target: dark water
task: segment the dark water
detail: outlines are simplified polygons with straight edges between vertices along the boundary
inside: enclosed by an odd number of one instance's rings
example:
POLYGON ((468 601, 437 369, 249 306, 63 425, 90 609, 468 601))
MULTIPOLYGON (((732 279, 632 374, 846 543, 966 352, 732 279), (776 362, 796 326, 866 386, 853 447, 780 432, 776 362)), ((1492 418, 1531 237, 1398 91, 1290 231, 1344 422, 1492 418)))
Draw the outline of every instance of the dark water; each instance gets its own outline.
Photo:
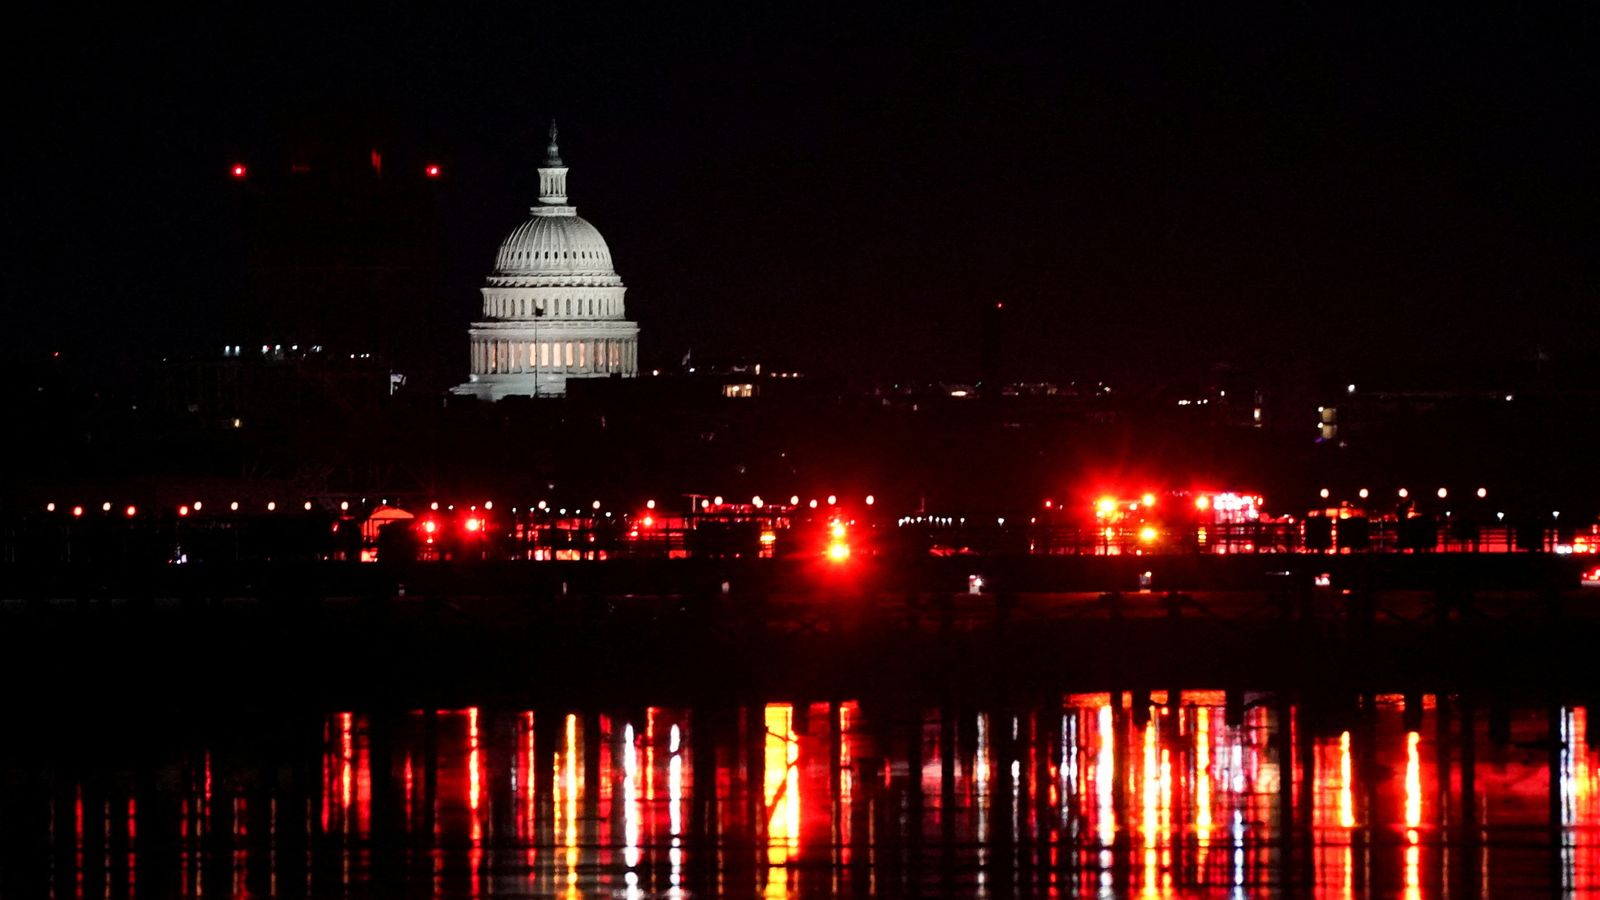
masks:
POLYGON ((1195 691, 1168 706, 1166 695, 1074 695, 1017 708, 914 708, 858 702, 671 708, 478 708, 260 716, 228 713, 10 716, 1 807, 4 897, 319 897, 996 896, 1504 896, 1600 894, 1600 754, 1588 743, 1588 709, 1467 703, 1451 697, 1376 695, 1306 706, 1251 693, 1230 705, 1222 693, 1195 691))

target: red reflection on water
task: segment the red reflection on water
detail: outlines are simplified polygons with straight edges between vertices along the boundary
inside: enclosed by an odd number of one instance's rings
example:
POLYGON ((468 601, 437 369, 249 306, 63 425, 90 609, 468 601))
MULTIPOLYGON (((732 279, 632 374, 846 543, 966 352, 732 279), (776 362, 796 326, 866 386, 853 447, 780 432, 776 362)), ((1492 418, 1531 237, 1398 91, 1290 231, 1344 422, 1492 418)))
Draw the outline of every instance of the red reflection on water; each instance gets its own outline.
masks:
POLYGON ((353 711, 323 718, 321 759, 288 763, 234 750, 187 747, 165 767, 176 774, 170 807, 101 772, 93 782, 64 779, 39 827, 51 827, 55 896, 132 895, 137 870, 142 890, 183 894, 357 893, 377 861, 373 814, 394 816, 393 835, 435 806, 433 839, 419 819, 413 839, 439 894, 660 895, 674 888, 705 895, 817 896, 923 892, 1090 895, 1269 893, 1326 896, 1513 896, 1590 890, 1600 875, 1600 759, 1589 745, 1586 707, 1515 711, 1507 740, 1479 718, 1465 734, 1459 699, 1443 697, 1407 714, 1403 699, 1351 700, 1329 712, 1251 696, 1241 712, 1200 694, 1079 697, 1030 709, 938 711, 779 702, 706 718, 717 731, 699 736, 699 714, 653 707, 610 715, 560 714, 538 746, 532 711, 496 716, 471 708, 391 729, 353 711), (406 796, 373 808, 374 776, 406 796), (1475 787, 1470 804, 1460 794, 1469 760, 1475 787), (1484 838, 1475 849, 1458 842, 1468 828, 1484 838), (693 780, 703 740, 707 781, 693 780), (394 768, 373 775, 373 759, 394 760, 394 768))

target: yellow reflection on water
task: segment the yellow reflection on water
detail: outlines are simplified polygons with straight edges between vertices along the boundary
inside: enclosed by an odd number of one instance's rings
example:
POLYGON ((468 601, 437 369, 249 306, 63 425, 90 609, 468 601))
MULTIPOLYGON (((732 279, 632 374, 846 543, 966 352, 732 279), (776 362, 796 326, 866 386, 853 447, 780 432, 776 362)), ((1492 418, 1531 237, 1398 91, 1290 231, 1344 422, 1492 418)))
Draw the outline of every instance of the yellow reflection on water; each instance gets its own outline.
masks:
POLYGON ((798 740, 793 728, 793 707, 788 704, 769 704, 765 707, 764 796, 767 819, 767 853, 769 869, 767 885, 767 897, 781 897, 787 894, 788 864, 799 848, 800 802, 797 765, 799 752, 798 740))
MULTIPOLYGON (((1421 807, 1420 756, 1419 752, 1420 734, 1414 730, 1407 733, 1407 761, 1405 781, 1405 824, 1408 829, 1415 829, 1421 824, 1421 807)), ((1413 834, 1413 844, 1416 836, 1413 834)))
POLYGON ((1353 807, 1352 778, 1351 733, 1347 730, 1340 734, 1340 777, 1339 800, 1339 821, 1342 828, 1355 828, 1355 821, 1353 807))
POLYGON ((566 896, 570 898, 582 897, 577 885, 577 869, 579 858, 577 834, 577 810, 580 785, 578 750, 578 719, 574 713, 566 716, 564 752, 555 753, 553 788, 553 803, 556 833, 560 836, 566 870, 566 896))
POLYGON ((1113 799, 1115 772, 1113 713, 1109 703, 1098 708, 1098 726, 1099 746, 1093 777, 1095 782, 1097 805, 1097 830, 1101 848, 1110 848, 1115 840, 1116 822, 1113 799))
POLYGON ((1196 709, 1196 824, 1198 837, 1202 846, 1208 843, 1213 825, 1212 798, 1210 710, 1204 707, 1196 709))

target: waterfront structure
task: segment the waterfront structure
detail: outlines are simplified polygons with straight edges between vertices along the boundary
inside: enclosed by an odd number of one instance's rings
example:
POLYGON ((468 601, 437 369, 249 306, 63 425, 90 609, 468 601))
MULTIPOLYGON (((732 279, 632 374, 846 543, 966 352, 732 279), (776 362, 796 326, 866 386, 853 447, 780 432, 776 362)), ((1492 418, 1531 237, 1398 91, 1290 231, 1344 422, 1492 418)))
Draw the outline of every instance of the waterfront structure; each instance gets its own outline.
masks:
POLYGON ((545 161, 539 168, 539 200, 530 217, 504 240, 483 289, 483 318, 470 327, 471 366, 469 380, 451 392, 495 401, 508 396, 555 397, 565 395, 569 379, 636 377, 638 326, 626 317, 623 282, 614 269, 610 249, 598 230, 569 206, 566 185, 568 170, 560 155, 555 122, 551 124, 545 161))

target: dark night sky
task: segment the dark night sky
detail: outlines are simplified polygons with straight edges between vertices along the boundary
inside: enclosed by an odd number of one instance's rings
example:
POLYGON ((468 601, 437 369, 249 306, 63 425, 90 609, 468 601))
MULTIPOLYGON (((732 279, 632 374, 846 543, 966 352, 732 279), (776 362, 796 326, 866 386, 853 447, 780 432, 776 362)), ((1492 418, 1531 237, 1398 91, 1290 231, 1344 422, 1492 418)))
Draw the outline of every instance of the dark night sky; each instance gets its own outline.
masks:
POLYGON ((96 19, 66 15, 18 39, 32 49, 14 59, 10 205, 21 252, 7 267, 8 351, 108 339, 123 347, 179 348, 215 339, 220 297, 215 190, 229 161, 314 134, 334 144, 420 148, 450 168, 452 290, 433 318, 445 358, 466 366, 465 329, 495 246, 531 203, 544 116, 560 117, 575 203, 610 241, 650 358, 737 352, 817 372, 915 378, 973 374, 979 304, 1004 300, 1012 317, 1009 353, 1016 376, 1167 380, 1223 359, 1291 377, 1358 375, 1370 365, 1575 353, 1591 344, 1600 321, 1596 19, 1454 9, 1354 15, 1334 5, 1281 4, 1258 11, 1128 10, 1121 4, 881 13, 808 4, 691 12, 669 4, 645 15, 576 3, 499 14, 263 11, 251 17, 232 5, 181 17, 133 9, 96 19))

